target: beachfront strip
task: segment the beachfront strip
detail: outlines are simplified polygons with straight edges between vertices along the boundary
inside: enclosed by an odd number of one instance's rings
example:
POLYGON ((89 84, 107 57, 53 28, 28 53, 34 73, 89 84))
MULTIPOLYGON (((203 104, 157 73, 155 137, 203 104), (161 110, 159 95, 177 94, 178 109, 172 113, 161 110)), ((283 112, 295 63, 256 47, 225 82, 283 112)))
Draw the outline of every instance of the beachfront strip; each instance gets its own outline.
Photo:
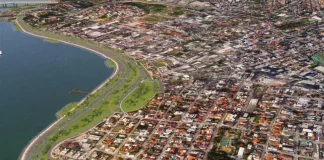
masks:
POLYGON ((276 159, 295 160, 323 159, 324 143, 323 137, 324 115, 324 71, 323 62, 324 32, 323 15, 320 7, 321 1, 311 1, 311 5, 293 5, 285 4, 280 1, 273 5, 256 1, 194 1, 190 2, 181 0, 162 2, 124 2, 120 1, 104 2, 96 5, 83 2, 67 2, 41 7, 25 14, 24 20, 32 26, 42 28, 55 33, 88 39, 109 47, 123 51, 134 58, 146 68, 154 78, 163 84, 163 92, 158 93, 139 110, 134 111, 132 105, 138 104, 136 99, 125 101, 125 105, 121 104, 122 112, 116 112, 94 127, 76 137, 64 140, 53 148, 50 155, 60 159, 134 159, 153 160, 157 159, 202 160, 225 159, 272 160, 276 159))

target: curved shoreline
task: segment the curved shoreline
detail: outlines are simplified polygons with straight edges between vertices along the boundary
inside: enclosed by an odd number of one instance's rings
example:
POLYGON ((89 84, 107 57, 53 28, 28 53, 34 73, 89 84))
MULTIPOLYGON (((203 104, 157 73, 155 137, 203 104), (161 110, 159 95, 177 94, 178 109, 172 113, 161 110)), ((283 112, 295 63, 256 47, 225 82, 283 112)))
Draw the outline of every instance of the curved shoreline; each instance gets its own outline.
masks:
MULTIPOLYGON (((90 93, 89 95, 93 94, 103 87, 106 83, 108 83, 110 79, 117 75, 117 74, 119 71, 119 64, 113 59, 100 52, 83 46, 73 43, 62 40, 57 39, 49 37, 39 35, 26 31, 21 25, 18 21, 17 18, 15 21, 17 25, 21 28, 22 32, 23 32, 32 36, 34 36, 40 38, 46 38, 51 39, 67 44, 84 49, 94 53, 106 59, 110 59, 112 61, 116 64, 116 66, 114 70, 114 73, 103 82, 90 93)), ((55 121, 49 126, 46 128, 31 140, 23 150, 18 159, 25 160, 27 154, 36 141, 48 131, 52 128, 63 119, 64 119, 65 115, 64 116, 60 118, 55 121)), ((80 100, 80 101, 77 106, 71 109, 72 111, 86 100, 87 96, 80 100)))

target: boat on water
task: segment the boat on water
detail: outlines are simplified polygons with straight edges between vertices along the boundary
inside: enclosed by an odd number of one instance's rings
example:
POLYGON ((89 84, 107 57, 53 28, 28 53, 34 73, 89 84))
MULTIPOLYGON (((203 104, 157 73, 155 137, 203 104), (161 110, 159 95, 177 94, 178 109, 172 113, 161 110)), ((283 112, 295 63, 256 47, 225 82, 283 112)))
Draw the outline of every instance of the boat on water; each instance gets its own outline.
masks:
POLYGON ((0 57, 2 55, 2 51, 0 51, 0 57))

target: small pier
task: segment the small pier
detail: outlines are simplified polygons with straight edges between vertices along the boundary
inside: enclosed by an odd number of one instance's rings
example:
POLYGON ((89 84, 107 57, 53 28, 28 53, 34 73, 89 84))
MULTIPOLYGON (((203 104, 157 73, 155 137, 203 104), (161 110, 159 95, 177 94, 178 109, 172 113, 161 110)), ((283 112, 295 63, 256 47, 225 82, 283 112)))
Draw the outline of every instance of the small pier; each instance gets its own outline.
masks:
POLYGON ((70 94, 74 93, 85 94, 89 94, 90 92, 83 91, 79 90, 76 88, 75 88, 68 93, 70 94))

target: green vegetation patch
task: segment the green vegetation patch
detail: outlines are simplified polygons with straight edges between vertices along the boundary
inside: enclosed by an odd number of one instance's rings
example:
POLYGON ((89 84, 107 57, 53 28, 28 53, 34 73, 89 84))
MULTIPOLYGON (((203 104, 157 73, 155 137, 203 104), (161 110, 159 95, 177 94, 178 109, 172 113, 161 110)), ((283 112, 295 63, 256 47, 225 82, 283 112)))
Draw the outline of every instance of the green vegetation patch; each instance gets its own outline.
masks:
POLYGON ((305 26, 313 23, 313 21, 308 20, 310 19, 305 18, 301 19, 302 20, 296 22, 292 22, 284 24, 277 26, 276 27, 282 30, 286 30, 293 29, 293 28, 305 26))
POLYGON ((169 19, 161 16, 154 15, 150 15, 145 17, 141 20, 143 20, 149 22, 159 22, 168 20, 169 19))
POLYGON ((163 90, 163 86, 161 86, 161 84, 159 80, 155 80, 154 83, 154 92, 157 93, 161 92, 163 90))
POLYGON ((207 156, 207 160, 234 160, 234 159, 230 157, 227 153, 223 151, 217 151, 216 153, 214 148, 209 152, 208 152, 207 156))
POLYGON ((153 64, 155 67, 161 67, 165 66, 169 64, 172 64, 172 61, 167 59, 161 59, 154 61, 153 64))
POLYGON ((177 17, 182 15, 186 12, 185 11, 183 8, 179 7, 174 7, 173 9, 172 7, 172 12, 167 13, 171 16, 177 16, 177 17))
POLYGON ((65 115, 67 115, 71 114, 70 110, 75 107, 77 107, 78 102, 77 104, 77 102, 72 102, 70 103, 65 106, 60 110, 57 112, 58 115, 62 117, 65 115))
POLYGON ((311 57, 314 63, 314 66, 319 64, 324 65, 324 53, 316 53, 311 57))
POLYGON ((235 147, 228 146, 224 147, 226 146, 221 146, 223 147, 219 147, 221 148, 218 150, 223 151, 229 155, 232 155, 233 154, 235 149, 233 148, 235 147))
POLYGON ((324 60, 324 53, 320 53, 322 54, 318 54, 318 56, 323 62, 324 60))
POLYGON ((140 85, 127 96, 123 101, 121 105, 122 108, 124 112, 130 112, 138 110, 148 103, 148 102, 154 95, 155 94, 154 89, 154 82, 152 81, 143 81, 140 85))
POLYGON ((14 30, 17 31, 22 31, 21 27, 15 23, 14 24, 14 30))
POLYGON ((261 0, 252 0, 250 1, 249 2, 249 3, 258 4, 262 3, 261 2, 261 0))
POLYGON ((313 61, 313 63, 308 67, 311 69, 312 69, 318 66, 320 64, 317 62, 313 61))
POLYGON ((111 59, 107 59, 109 60, 105 60, 107 61, 105 62, 108 67, 115 68, 116 66, 116 65, 111 59))
POLYGON ((177 115, 173 117, 170 119, 173 121, 179 121, 183 118, 182 117, 181 115, 177 115))
POLYGON ((47 38, 43 40, 49 43, 59 43, 61 42, 53 39, 47 38))
POLYGON ((255 116, 253 122, 258 123, 259 123, 260 119, 260 116, 256 115, 258 116, 255 116))
POLYGON ((125 2, 124 4, 128 5, 135 6, 142 9, 147 13, 154 13, 165 12, 167 8, 165 5, 159 4, 152 4, 137 2, 125 2))

